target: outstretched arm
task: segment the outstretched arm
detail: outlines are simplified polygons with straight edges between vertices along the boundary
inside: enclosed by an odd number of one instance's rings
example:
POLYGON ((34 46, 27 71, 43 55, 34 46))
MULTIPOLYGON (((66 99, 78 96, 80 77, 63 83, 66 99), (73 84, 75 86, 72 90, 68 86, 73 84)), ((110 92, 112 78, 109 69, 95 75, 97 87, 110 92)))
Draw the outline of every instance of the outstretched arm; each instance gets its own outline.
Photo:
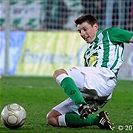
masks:
POLYGON ((131 37, 130 42, 133 43, 133 37, 131 37))

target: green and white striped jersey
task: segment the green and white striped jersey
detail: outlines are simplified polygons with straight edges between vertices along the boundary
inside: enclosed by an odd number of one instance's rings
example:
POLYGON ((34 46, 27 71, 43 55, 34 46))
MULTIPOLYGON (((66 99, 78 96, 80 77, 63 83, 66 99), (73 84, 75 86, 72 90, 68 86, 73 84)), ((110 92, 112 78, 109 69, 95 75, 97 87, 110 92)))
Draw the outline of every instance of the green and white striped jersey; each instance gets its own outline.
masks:
POLYGON ((124 43, 129 43, 130 40, 133 35, 133 33, 115 27, 111 27, 111 28, 106 29, 102 31, 100 30, 98 31, 95 39, 93 43, 90 44, 88 48, 84 54, 85 64, 86 68, 88 66, 100 67, 104 67, 108 68, 113 71, 116 76, 117 76, 119 69, 123 61, 123 57, 124 43))

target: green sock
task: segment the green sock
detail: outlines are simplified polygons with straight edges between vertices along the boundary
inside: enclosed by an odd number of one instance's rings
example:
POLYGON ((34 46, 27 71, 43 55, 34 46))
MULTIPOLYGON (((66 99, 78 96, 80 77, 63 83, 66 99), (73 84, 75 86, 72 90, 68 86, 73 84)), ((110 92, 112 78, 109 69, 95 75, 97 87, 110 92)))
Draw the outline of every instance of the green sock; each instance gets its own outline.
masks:
POLYGON ((66 125, 69 127, 77 127, 88 126, 97 125, 99 120, 98 116, 89 115, 88 118, 84 119, 81 119, 79 115, 75 113, 69 112, 71 113, 67 113, 65 116, 66 125))
POLYGON ((77 106, 80 106, 78 105, 85 103, 83 104, 87 104, 81 94, 79 90, 75 84, 72 78, 68 77, 67 77, 63 79, 61 83, 61 86, 66 94, 70 97, 77 106))

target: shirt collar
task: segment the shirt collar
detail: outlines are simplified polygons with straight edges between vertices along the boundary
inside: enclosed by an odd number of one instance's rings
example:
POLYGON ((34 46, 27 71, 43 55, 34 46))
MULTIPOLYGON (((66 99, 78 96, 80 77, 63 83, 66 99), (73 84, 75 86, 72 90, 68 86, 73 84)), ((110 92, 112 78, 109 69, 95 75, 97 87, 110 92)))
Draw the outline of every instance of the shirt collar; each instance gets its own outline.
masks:
POLYGON ((103 30, 98 30, 96 34, 96 37, 92 43, 95 42, 93 43, 97 43, 99 39, 98 36, 102 31, 103 30))

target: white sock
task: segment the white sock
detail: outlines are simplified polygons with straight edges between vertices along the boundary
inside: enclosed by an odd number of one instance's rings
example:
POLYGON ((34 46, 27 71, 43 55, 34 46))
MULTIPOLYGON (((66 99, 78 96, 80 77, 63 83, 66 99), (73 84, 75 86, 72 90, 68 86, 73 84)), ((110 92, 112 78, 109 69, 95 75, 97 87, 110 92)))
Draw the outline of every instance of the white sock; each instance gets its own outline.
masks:
POLYGON ((56 79, 56 81, 59 85, 63 79, 67 77, 70 77, 66 74, 63 74, 59 75, 56 79))
POLYGON ((58 122, 60 127, 61 126, 66 127, 67 126, 65 120, 65 114, 62 115, 61 114, 58 118, 58 122))

